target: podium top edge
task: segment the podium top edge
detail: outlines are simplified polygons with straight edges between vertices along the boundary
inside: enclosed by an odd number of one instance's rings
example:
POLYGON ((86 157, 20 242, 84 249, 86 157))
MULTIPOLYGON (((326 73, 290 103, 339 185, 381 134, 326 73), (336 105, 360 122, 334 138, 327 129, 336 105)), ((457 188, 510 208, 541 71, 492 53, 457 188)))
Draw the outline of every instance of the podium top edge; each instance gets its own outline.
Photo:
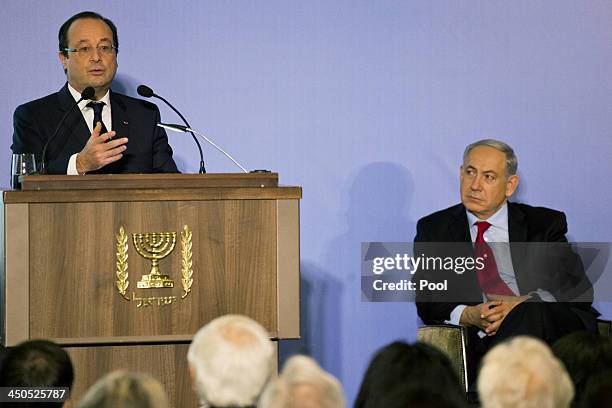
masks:
POLYGON ((38 175, 24 176, 22 180, 22 191, 77 190, 129 189, 191 188, 248 187, 278 187, 278 173, 219 173, 197 174, 92 174, 83 176, 77 175, 38 175))

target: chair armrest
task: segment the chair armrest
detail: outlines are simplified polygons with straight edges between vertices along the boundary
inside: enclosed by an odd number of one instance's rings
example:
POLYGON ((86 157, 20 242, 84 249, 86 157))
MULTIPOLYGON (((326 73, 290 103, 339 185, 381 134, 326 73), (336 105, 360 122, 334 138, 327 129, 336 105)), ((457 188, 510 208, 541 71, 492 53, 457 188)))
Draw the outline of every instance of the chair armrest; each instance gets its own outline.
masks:
POLYGON ((598 318, 597 323, 598 332, 600 336, 608 337, 612 337, 612 321, 600 319, 599 320, 598 318))
POLYGON ((468 391, 468 380, 467 357, 468 341, 467 328, 455 325, 431 325, 418 328, 417 337, 418 341, 432 345, 444 352, 450 359, 457 373, 466 392, 468 391))

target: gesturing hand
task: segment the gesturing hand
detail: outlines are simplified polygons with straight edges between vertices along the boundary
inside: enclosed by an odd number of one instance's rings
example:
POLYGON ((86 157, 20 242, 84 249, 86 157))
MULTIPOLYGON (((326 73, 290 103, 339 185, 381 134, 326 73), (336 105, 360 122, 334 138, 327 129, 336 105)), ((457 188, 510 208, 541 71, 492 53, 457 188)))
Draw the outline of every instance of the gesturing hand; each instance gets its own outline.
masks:
POLYGON ((100 134, 102 124, 98 122, 86 144, 80 153, 77 154, 76 161, 76 167, 79 174, 84 174, 91 171, 97 170, 109 164, 121 159, 126 148, 125 144, 129 141, 125 138, 107 141, 116 135, 116 131, 110 131, 106 133, 100 134))

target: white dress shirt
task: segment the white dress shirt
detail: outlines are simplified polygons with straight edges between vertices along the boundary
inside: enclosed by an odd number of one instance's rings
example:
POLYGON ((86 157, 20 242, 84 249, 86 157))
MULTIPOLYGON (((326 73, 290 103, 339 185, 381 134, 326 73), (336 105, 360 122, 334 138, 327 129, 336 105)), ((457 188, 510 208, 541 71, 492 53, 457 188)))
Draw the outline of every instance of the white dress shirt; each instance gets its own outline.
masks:
MULTIPOLYGON (((496 264, 501 278, 517 297, 520 295, 512 262, 509 240, 508 217, 508 206, 506 201, 499 210, 486 220, 492 225, 485 231, 483 235, 486 242, 496 244, 490 245, 493 252, 496 264)), ((466 210, 467 217, 470 228, 471 241, 474 243, 476 239, 478 228, 476 223, 480 221, 485 221, 478 218, 473 214, 466 210)), ((460 318, 466 305, 457 305, 450 314, 450 319, 445 323, 459 325, 460 318)), ((536 292, 543 301, 555 302, 554 296, 548 292, 539 288, 536 292)), ((483 293, 483 302, 489 301, 483 293)))
MULTIPOLYGON (((98 101, 106 103, 102 111, 102 121, 108 131, 112 130, 112 119, 110 99, 110 94, 109 91, 98 101)), ((78 105, 88 127, 90 134, 93 133, 93 127, 94 113, 93 108, 86 106, 92 100, 83 100, 78 105)), ((76 166, 76 157, 78 152, 70 157, 67 169, 67 175, 79 175, 76 166)), ((81 94, 68 83, 68 89, 76 102, 81 98, 81 94)))

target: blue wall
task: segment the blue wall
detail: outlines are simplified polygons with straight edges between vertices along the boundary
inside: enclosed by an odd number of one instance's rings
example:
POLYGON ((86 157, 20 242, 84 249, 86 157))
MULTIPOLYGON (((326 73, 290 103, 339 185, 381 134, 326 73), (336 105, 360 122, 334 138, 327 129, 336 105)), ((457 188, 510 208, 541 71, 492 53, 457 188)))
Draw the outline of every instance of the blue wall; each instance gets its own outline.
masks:
MULTIPOLYGON (((369 304, 360 302, 359 251, 361 241, 411 241, 418 217, 458 202, 458 170, 464 145, 479 138, 494 137, 510 142, 518 153, 522 180, 518 200, 561 209, 567 212, 571 240, 612 241, 609 204, 612 200, 612 164, 612 2, 606 1, 322 1, 105 1, 3 1, 0 22, 3 34, 0 114, 1 144, 0 184, 8 185, 12 114, 16 105, 60 89, 65 78, 57 58, 57 29, 69 15, 91 8, 115 20, 120 36, 119 73, 114 89, 134 95, 137 84, 146 83, 177 105, 195 127, 203 131, 251 168, 268 168, 280 173, 282 184, 302 185, 301 234, 304 339, 285 346, 285 351, 307 351, 341 379, 352 402, 369 359, 377 348, 397 338, 414 339, 418 320, 412 304, 369 304)), ((175 133, 169 135, 181 170, 196 173, 198 161, 189 138, 175 133)), ((236 171, 229 162, 206 146, 207 165, 210 172, 236 171)), ((161 106, 164 121, 177 122, 172 112, 161 106)), ((612 308, 602 305, 609 318, 612 308)))

